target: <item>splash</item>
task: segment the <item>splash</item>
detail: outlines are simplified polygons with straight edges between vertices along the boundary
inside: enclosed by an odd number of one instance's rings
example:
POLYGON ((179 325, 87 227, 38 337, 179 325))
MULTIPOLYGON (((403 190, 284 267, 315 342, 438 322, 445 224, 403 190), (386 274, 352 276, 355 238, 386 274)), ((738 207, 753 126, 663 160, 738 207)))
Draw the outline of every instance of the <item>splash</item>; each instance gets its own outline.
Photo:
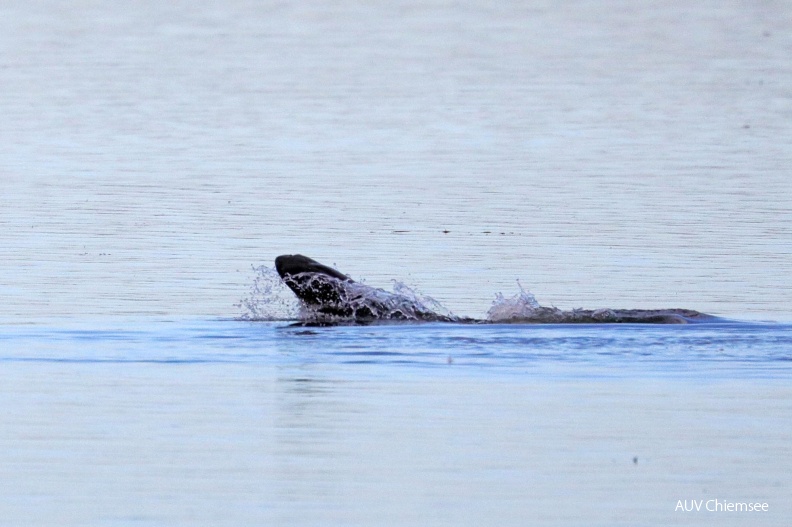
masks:
POLYGON ((304 324, 335 325, 397 321, 402 322, 510 323, 519 324, 620 323, 680 324, 715 321, 720 319, 693 310, 675 309, 624 310, 607 308, 594 310, 582 309, 565 310, 540 305, 534 296, 517 281, 519 292, 509 298, 498 292, 485 319, 479 320, 456 316, 438 301, 399 281, 394 280, 392 292, 370 286, 361 282, 349 282, 322 275, 310 278, 305 285, 322 295, 327 287, 337 296, 321 305, 308 305, 298 300, 273 268, 263 265, 252 268, 256 275, 248 295, 235 305, 241 312, 238 320, 261 321, 297 321, 304 324))
POLYGON ((457 321, 455 317, 437 301, 398 281, 393 282, 393 292, 373 287, 361 282, 356 282, 314 273, 299 273, 284 280, 297 294, 301 301, 299 317, 301 322, 309 324, 349 324, 397 321, 402 322, 457 321))
POLYGON ((530 292, 525 290, 518 280, 519 293, 507 299, 502 293, 497 293, 492 305, 487 313, 487 322, 498 323, 547 324, 566 324, 583 323, 588 324, 613 323, 683 324, 718 320, 717 318, 693 310, 679 309, 615 309, 605 308, 592 310, 582 309, 563 310, 558 308, 541 306, 530 292))
POLYGON ((393 280, 393 293, 406 298, 417 305, 421 306, 424 310, 433 312, 450 319, 460 319, 454 313, 432 297, 421 292, 415 287, 410 286, 398 280, 393 280))
POLYGON ((518 279, 519 292, 513 296, 507 298, 501 293, 496 293, 496 297, 487 313, 487 320, 491 322, 508 322, 508 321, 529 319, 535 316, 538 310, 543 309, 530 291, 525 290, 518 279))
POLYGON ((276 321, 293 320, 299 318, 300 310, 299 304, 291 292, 282 281, 275 269, 265 265, 257 266, 252 266, 255 276, 253 283, 247 296, 241 299, 239 303, 234 306, 242 311, 238 318, 242 320, 259 321, 276 321))
POLYGON ((362 282, 345 282, 321 275, 309 276, 302 286, 313 290, 326 301, 324 306, 309 305, 296 298, 274 268, 262 265, 252 268, 256 275, 248 295, 234 306, 241 310, 238 320, 261 321, 296 321, 309 324, 342 324, 371 321, 456 321, 460 320, 435 299, 402 282, 394 280, 392 292, 370 286, 362 282), (329 300, 335 294, 341 294, 337 299, 329 300))

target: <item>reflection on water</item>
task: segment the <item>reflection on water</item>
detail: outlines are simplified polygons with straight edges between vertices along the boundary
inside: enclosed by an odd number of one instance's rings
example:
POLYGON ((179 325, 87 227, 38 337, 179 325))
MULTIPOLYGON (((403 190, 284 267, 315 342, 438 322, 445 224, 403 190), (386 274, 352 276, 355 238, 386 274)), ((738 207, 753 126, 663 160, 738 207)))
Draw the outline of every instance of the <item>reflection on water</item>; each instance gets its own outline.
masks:
MULTIPOLYGON (((523 524, 528 519, 575 526, 585 519, 608 525, 665 524, 675 521, 674 504, 684 496, 765 501, 772 505, 762 525, 783 525, 791 512, 785 491, 789 488, 788 448, 790 400, 790 326, 735 323, 688 326, 582 325, 487 325, 423 324, 310 328, 238 321, 153 322, 146 318, 123 329, 90 330, 84 327, 6 326, 2 338, 3 381, 0 398, 8 402, 0 420, 0 461, 8 491, 0 503, 0 517, 24 525, 147 524, 192 525, 196 517, 220 525, 261 524, 407 524, 454 525, 473 523, 523 524)), ((725 525, 738 525, 742 518, 728 518, 725 525)))
MULTIPOLYGON (((263 524, 316 525, 426 524, 431 525, 479 524, 522 525, 528 520, 570 526, 586 521, 604 525, 667 524, 677 521, 673 506, 684 497, 768 501, 771 512, 761 516, 761 525, 783 525, 790 515, 788 453, 790 393, 786 380, 681 382, 670 379, 552 379, 454 374, 452 369, 428 375, 408 371, 335 370, 321 365, 282 366, 274 370, 251 364, 48 364, 6 362, 0 396, 10 403, 0 418, 0 457, 6 488, 0 504, 0 515, 11 524, 42 525, 128 524, 193 525, 196 518, 218 525, 263 524)), ((744 517, 723 517, 724 525, 740 525, 744 517)))

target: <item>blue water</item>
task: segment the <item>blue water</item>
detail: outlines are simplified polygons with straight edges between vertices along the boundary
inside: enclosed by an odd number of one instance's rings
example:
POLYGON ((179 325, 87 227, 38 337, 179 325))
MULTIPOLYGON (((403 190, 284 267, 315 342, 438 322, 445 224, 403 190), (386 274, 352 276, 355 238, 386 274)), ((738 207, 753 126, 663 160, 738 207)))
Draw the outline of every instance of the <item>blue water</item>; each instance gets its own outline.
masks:
POLYGON ((397 324, 364 326, 302 327, 287 323, 190 318, 169 320, 137 319, 4 325, 0 334, 1 401, 0 458, 4 484, 0 508, 3 525, 318 525, 572 525, 745 524, 745 515, 684 514, 674 511, 678 500, 712 499, 767 502, 770 510, 751 520, 755 525, 785 525, 790 514, 792 378, 792 325, 731 322, 695 325, 533 325, 397 324))
POLYGON ((105 329, 78 323, 62 326, 4 326, 0 339, 3 351, 0 362, 207 364, 240 363, 272 368, 326 367, 335 373, 405 375, 437 372, 480 376, 505 375, 573 378, 608 377, 624 378, 696 376, 704 378, 788 378, 792 372, 792 324, 724 322, 690 325, 505 324, 387 323, 364 326, 306 327, 288 322, 255 322, 216 319, 188 320, 127 320, 121 327, 110 324, 105 329))

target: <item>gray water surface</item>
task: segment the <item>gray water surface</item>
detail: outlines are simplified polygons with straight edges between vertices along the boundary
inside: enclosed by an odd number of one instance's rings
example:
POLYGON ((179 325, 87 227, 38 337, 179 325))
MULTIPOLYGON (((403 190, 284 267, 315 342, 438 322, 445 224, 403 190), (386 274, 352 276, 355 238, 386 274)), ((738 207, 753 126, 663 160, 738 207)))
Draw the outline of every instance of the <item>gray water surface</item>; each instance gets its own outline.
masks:
POLYGON ((482 316, 497 291, 514 292, 517 278, 544 303, 564 307, 684 307, 722 315, 789 320, 792 267, 792 145, 791 7, 785 2, 655 2, 638 7, 629 2, 427 3, 302 2, 298 3, 192 2, 185 4, 142 3, 123 7, 110 3, 40 1, 6 6, 0 21, 0 161, 0 273, 0 316, 191 315, 227 316, 252 279, 251 268, 284 253, 303 253, 381 287, 392 279, 407 280, 462 315, 482 316))

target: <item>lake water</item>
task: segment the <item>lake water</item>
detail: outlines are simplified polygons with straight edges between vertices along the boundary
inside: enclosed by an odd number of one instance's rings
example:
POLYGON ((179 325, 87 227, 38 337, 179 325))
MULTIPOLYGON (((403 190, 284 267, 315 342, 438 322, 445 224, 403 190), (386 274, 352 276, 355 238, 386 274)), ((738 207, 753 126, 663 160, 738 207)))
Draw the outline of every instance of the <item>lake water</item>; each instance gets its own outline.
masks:
POLYGON ((0 20, 0 401, 0 525, 698 525, 787 525, 791 506, 792 374, 792 142, 792 5, 784 2, 501 2, 141 2, 122 7, 112 3, 40 1, 3 5, 0 20), (690 308, 724 317, 720 323, 687 326, 503 325, 432 324, 318 328, 290 327, 296 303, 282 290, 261 290, 261 278, 278 254, 300 252, 380 288, 405 283, 461 316, 483 318, 496 296, 530 290, 541 304, 563 308, 690 308), (679 500, 767 501, 768 513, 675 512, 679 500), (266 315, 252 323, 250 305, 266 315))
POLYGON ((2 335, 0 445, 3 487, 0 515, 6 525, 341 525, 667 525, 785 525, 790 515, 792 404, 792 326, 731 323, 663 326, 411 324, 315 328, 229 320, 143 320, 113 325, 84 322, 58 327, 38 325, 5 326, 2 335), (768 503, 767 513, 677 512, 679 499, 768 503))

